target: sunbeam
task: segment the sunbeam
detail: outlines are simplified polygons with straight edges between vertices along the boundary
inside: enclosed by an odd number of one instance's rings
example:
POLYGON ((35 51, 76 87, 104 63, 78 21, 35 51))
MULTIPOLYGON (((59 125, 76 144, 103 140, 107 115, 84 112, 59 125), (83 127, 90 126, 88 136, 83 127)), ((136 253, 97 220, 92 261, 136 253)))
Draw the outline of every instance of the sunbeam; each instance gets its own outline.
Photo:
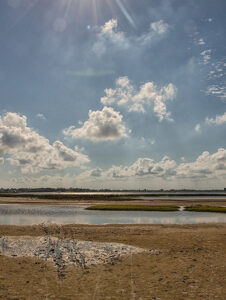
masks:
POLYGON ((119 9, 130 25, 134 28, 136 28, 136 24, 135 24, 134 20, 121 0, 109 0, 105 1, 101 0, 91 0, 87 1, 73 0, 59 0, 61 1, 57 1, 58 5, 64 12, 64 17, 68 17, 69 11, 72 11, 76 6, 76 10, 78 14, 78 15, 82 15, 82 11, 92 10, 91 11, 93 17, 93 21, 95 25, 98 25, 98 16, 99 16, 101 12, 100 7, 103 11, 103 7, 107 5, 111 11, 112 17, 115 17, 117 13, 117 9, 115 8, 119 8, 119 9))
POLYGON ((116 2, 116 3, 120 9, 123 14, 131 25, 132 27, 136 28, 135 22, 134 21, 131 16, 128 12, 125 7, 122 3, 121 0, 115 0, 116 2))
POLYGON ((97 9, 97 4, 96 0, 92 0, 92 6, 93 10, 94 20, 95 24, 98 24, 98 20, 97 9))

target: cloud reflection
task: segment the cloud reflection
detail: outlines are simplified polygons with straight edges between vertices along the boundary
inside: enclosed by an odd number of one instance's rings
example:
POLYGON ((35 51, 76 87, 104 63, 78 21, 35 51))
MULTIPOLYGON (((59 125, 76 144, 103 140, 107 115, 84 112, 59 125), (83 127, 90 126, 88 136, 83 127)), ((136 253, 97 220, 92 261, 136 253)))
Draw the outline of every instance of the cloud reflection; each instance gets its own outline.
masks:
POLYGON ((88 224, 92 225, 115 224, 188 224, 211 223, 226 223, 226 215, 218 213, 192 212, 185 211, 169 212, 138 212, 134 211, 130 212, 122 211, 124 212, 108 211, 103 212, 101 211, 93 211, 85 210, 84 207, 68 206, 36 206, 14 205, 0 205, 0 213, 1 217, 0 221, 0 225, 29 225, 45 223, 68 224, 88 224))

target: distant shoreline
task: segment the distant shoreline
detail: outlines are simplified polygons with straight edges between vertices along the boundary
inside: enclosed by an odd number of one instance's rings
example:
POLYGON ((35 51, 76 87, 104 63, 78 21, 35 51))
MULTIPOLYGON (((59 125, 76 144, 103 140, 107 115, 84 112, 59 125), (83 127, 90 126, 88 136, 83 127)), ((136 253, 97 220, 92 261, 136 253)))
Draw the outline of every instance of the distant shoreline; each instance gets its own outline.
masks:
POLYGON ((135 204, 143 205, 141 204, 160 205, 173 205, 180 206, 203 205, 226 206, 226 194, 221 195, 209 194, 208 195, 204 194, 183 194, 177 195, 173 194, 169 195, 156 194, 129 194, 125 195, 103 194, 37 194, 13 194, 1 195, 0 193, 0 204, 10 204, 33 205, 72 205, 79 206, 83 205, 85 206, 111 204, 109 205, 122 204, 130 204, 137 205, 135 204))

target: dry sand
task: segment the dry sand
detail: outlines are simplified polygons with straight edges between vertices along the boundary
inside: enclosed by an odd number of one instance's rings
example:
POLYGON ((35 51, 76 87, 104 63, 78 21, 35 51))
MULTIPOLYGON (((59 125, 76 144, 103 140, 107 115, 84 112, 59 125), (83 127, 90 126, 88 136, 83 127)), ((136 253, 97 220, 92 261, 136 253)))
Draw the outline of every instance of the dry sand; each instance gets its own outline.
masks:
POLYGON ((47 226, 0 226, 0 236, 53 236, 61 238, 100 242, 115 242, 145 248, 158 249, 157 253, 146 252, 126 256, 119 261, 113 261, 108 264, 98 265, 83 269, 73 266, 66 266, 60 277, 53 263, 36 258, 0 256, 0 299, 60 299, 64 300, 75 299, 99 299, 136 299, 140 300, 145 299, 158 300, 220 299, 225 300, 226 275, 226 224, 203 224, 197 225, 120 225, 94 226, 83 225, 47 226))

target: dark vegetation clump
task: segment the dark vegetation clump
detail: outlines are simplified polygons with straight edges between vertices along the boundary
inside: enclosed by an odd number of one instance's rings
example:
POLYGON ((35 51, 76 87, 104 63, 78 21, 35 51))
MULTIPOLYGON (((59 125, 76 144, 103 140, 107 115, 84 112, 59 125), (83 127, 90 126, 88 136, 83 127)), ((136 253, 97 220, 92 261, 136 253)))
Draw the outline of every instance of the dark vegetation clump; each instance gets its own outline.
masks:
POLYGON ((92 206, 85 208, 88 210, 94 210, 113 211, 178 211, 179 207, 178 206, 174 206, 156 205, 95 205, 97 206, 92 206))
POLYGON ((211 212, 222 213, 226 213, 226 207, 212 206, 195 205, 193 206, 189 206, 184 209, 187 211, 204 212, 211 212))

